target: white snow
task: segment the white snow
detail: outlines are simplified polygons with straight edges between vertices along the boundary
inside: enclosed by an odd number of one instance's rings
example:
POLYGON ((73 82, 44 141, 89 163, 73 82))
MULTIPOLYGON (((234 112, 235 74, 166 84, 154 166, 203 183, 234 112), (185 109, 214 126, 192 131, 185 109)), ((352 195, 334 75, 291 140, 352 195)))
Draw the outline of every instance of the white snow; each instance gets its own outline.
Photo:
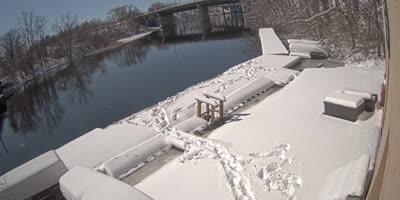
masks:
POLYGON ((357 108, 363 104, 364 103, 364 99, 363 97, 350 94, 342 92, 343 91, 340 90, 336 91, 331 94, 324 99, 325 102, 329 102, 337 105, 341 105, 347 107, 353 108, 357 108))
POLYGON ((197 101, 203 102, 213 106, 217 106, 218 104, 218 102, 214 101, 216 100, 206 98, 205 96, 196 95, 195 98, 197 101))
POLYGON ((57 155, 54 151, 50 151, 16 168, 11 171, 0 177, 0 200, 20 200, 26 199, 43 191, 57 184, 59 178, 68 171, 64 164, 57 155))
POLYGON ((266 78, 272 80, 275 84, 283 86, 286 85, 296 77, 300 72, 295 70, 285 69, 281 69, 283 70, 277 70, 273 71, 270 73, 265 75, 264 78, 266 78))
POLYGON ((200 118, 196 116, 194 116, 190 118, 175 126, 175 128, 184 132, 191 133, 196 131, 201 130, 207 127, 208 123, 209 122, 204 119, 200 118))
POLYGON ((378 109, 371 118, 355 123, 351 123, 323 117, 323 101, 325 97, 334 91, 344 88, 350 88, 371 93, 379 93, 384 70, 348 67, 331 69, 307 69, 291 83, 278 92, 242 113, 241 120, 229 122, 217 129, 206 139, 180 132, 168 126, 157 129, 160 134, 165 134, 181 142, 185 153, 179 158, 173 161, 136 185, 139 189, 156 199, 296 199, 317 199, 320 192, 330 173, 365 154, 374 158, 378 142, 382 111, 378 109))
POLYGON ((322 43, 317 41, 303 40, 297 40, 291 39, 289 40, 288 40, 290 52, 291 57, 292 56, 298 56, 304 58, 327 58, 328 54, 326 50, 322 48, 322 43))
MULTIPOLYGON (((118 122, 116 123, 126 123, 151 127, 157 130, 163 129, 167 126, 175 126, 179 124, 182 125, 184 121, 196 115, 195 105, 196 107, 195 96, 200 95, 205 91, 211 92, 226 96, 230 95, 239 88, 249 83, 254 80, 274 71, 284 68, 290 68, 297 64, 302 60, 298 57, 296 57, 273 55, 263 55, 231 68, 222 74, 214 78, 190 87, 174 96, 170 97, 163 101, 155 105, 118 122)), ((189 123, 190 127, 193 128, 193 123, 189 123)), ((194 124, 199 125, 203 124, 197 122, 194 124)))
POLYGON ((117 42, 122 43, 127 43, 131 42, 135 40, 137 40, 141 38, 146 37, 148 35, 149 35, 154 32, 159 30, 159 28, 152 30, 147 32, 134 35, 133 35, 129 37, 118 40, 117 42))
POLYGON ((292 43, 288 45, 290 46, 289 47, 291 52, 299 52, 310 53, 315 52, 320 53, 327 54, 326 52, 321 46, 313 44, 308 44, 296 43, 292 43))
POLYGON ((372 95, 372 94, 365 92, 360 91, 348 90, 343 90, 342 92, 346 94, 352 95, 359 96, 367 100, 369 100, 373 98, 372 95))
POLYGON ((115 178, 121 179, 135 171, 130 169, 136 170, 143 166, 146 163, 161 155, 166 152, 172 147, 172 143, 168 140, 166 136, 158 135, 122 153, 103 163, 99 168, 107 174, 115 178))
POLYGON ((322 45, 322 42, 318 41, 310 40, 305 40, 293 39, 289 39, 287 40, 289 44, 293 43, 297 43, 310 44, 318 45, 322 45))
POLYGON ((309 59, 311 58, 311 54, 308 52, 297 52, 291 51, 290 54, 290 56, 297 56, 303 58, 309 59))
POLYGON ((226 97, 223 95, 207 91, 204 91, 203 93, 206 97, 213 98, 220 101, 224 101, 222 102, 226 101, 226 97))
POLYGON ((262 77, 261 77, 252 81, 233 92, 229 95, 227 96, 227 100, 224 108, 226 112, 234 109, 247 100, 254 96, 255 96, 263 91, 267 90, 273 87, 275 84, 272 80, 262 77))
MULTIPOLYGON (((242 117, 241 121, 234 123, 229 123, 223 126, 210 135, 210 139, 214 139, 229 144, 233 150, 241 155, 245 155, 251 152, 258 152, 281 141, 285 141, 290 144, 294 152, 296 172, 300 173, 303 180, 303 186, 294 194, 300 199, 316 199, 323 184, 329 173, 342 165, 358 158, 364 154, 374 157, 379 135, 380 122, 382 111, 377 111, 371 119, 354 124, 323 117, 323 101, 326 95, 341 88, 350 87, 363 91, 374 93, 380 93, 380 83, 383 79, 383 71, 371 71, 367 69, 342 68, 334 69, 307 69, 290 84, 268 99, 244 112, 251 115, 242 117)), ((256 197, 269 197, 263 190, 255 193, 256 197)))
POLYGON ((104 129, 96 129, 70 142, 56 150, 57 153, 68 169, 72 169, 73 167, 78 166, 93 168, 97 167, 111 158, 155 136, 157 134, 151 128, 124 124, 114 126, 104 129))
POLYGON ((330 174, 324 186, 320 193, 319 200, 338 200, 357 199, 361 200, 365 196, 364 191, 366 190, 365 185, 366 184, 369 172, 370 156, 366 155, 362 155, 359 159, 351 162, 345 166, 339 168, 330 174))
POLYGON ((263 28, 259 29, 259 35, 261 42, 262 47, 263 55, 287 55, 290 53, 289 52, 284 45, 280 39, 272 28, 263 28))
POLYGON ((124 200, 152 200, 152 198, 148 196, 139 190, 123 182, 103 174, 94 170, 78 166, 72 169, 60 178, 60 189, 64 197, 68 200, 109 200, 113 199, 124 200))

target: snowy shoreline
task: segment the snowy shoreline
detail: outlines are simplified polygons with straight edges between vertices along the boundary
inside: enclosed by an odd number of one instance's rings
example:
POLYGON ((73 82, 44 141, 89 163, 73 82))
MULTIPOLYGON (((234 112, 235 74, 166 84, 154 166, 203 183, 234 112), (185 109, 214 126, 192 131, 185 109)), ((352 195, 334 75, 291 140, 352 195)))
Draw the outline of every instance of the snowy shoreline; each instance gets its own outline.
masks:
MULTIPOLYGON (((14 85, 9 88, 6 93, 11 94, 11 95, 23 87, 28 85, 35 79, 39 79, 43 77, 43 76, 52 75, 52 73, 55 73, 68 67, 68 62, 66 58, 61 58, 63 59, 54 60, 51 64, 50 62, 49 67, 35 67, 39 69, 38 70, 35 75, 34 77, 30 76, 26 76, 22 78, 17 76, 17 80, 14 85)), ((107 47, 101 49, 95 50, 84 55, 83 57, 79 58, 80 59, 84 57, 92 56, 98 54, 118 48, 122 47, 124 45, 129 43, 143 38, 159 30, 158 28, 153 28, 152 30, 147 32, 134 35, 124 38, 121 39, 112 44, 107 47)), ((2 79, 3 82, 5 79, 6 81, 7 77, 2 79)))

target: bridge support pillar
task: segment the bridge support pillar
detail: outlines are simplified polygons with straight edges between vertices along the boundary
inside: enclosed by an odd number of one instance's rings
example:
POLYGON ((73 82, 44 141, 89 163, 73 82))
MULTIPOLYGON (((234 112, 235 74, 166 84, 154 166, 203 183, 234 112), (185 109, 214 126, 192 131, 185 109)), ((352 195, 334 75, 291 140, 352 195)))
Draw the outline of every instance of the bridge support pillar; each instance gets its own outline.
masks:
POLYGON ((208 6, 198 6, 199 14, 200 25, 202 33, 203 40, 206 36, 210 31, 211 33, 211 25, 209 13, 208 6))
POLYGON ((176 36, 175 29, 174 18, 173 13, 169 13, 165 14, 158 14, 159 20, 160 18, 160 23, 162 30, 162 36, 164 42, 166 38, 176 36))

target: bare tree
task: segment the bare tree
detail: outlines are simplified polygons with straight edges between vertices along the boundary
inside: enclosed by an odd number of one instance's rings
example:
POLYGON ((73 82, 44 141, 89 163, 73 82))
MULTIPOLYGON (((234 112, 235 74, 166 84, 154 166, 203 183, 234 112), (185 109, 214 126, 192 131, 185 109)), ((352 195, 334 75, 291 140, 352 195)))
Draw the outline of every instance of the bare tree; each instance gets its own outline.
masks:
POLYGON ((164 8, 176 5, 180 4, 179 3, 175 1, 176 2, 155 2, 151 5, 150 6, 148 9, 148 12, 150 12, 164 8))
POLYGON ((12 28, 0 38, 0 51, 2 55, 2 70, 1 68, 3 78, 6 76, 11 76, 12 80, 16 78, 16 72, 21 69, 22 62, 23 56, 23 51, 24 51, 21 39, 21 35, 19 30, 15 28, 12 28))
POLYGON ((74 43, 77 39, 78 32, 77 28, 79 24, 78 23, 78 17, 76 16, 71 15, 71 13, 65 13, 59 18, 53 26, 53 28, 58 36, 61 38, 61 44, 67 45, 67 46, 63 48, 68 52, 68 58, 71 63, 73 62, 74 54, 73 56, 74 48, 74 43))
POLYGON ((41 66, 47 66, 47 47, 40 42, 45 38, 46 28, 46 18, 38 15, 32 11, 22 10, 20 17, 20 27, 24 41, 27 47, 29 58, 29 65, 31 69, 32 76, 35 76, 35 61, 38 61, 41 66))
POLYGON ((133 17, 141 14, 142 13, 136 6, 130 5, 124 5, 126 6, 121 6, 113 8, 108 11, 108 17, 111 21, 116 22, 121 22, 133 17))
POLYGON ((244 0, 243 2, 245 15, 247 24, 252 30, 257 30, 262 27, 272 27, 283 36, 290 37, 295 37, 324 40, 334 49, 338 56, 345 56, 345 54, 339 55, 342 48, 350 48, 355 52, 363 52, 367 58, 370 54, 381 56, 382 47, 383 45, 382 22, 380 4, 380 0, 244 0))

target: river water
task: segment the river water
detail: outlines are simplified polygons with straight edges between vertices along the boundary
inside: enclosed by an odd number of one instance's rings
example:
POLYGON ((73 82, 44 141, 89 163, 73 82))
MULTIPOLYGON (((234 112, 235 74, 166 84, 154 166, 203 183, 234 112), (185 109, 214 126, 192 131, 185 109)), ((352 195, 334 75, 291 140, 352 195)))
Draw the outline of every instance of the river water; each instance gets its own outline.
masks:
POLYGON ((116 50, 87 58, 72 66, 64 69, 31 85, 9 99, 7 103, 8 113, 2 120, 3 131, 0 142, 0 175, 1 175, 47 151, 58 148, 95 128, 103 128, 130 115, 153 105, 197 83, 214 77, 231 67, 255 57, 261 54, 258 48, 254 48, 253 39, 237 33, 211 36, 206 40, 196 40, 190 39, 171 41, 164 44, 155 39, 147 38, 130 43, 116 50))

